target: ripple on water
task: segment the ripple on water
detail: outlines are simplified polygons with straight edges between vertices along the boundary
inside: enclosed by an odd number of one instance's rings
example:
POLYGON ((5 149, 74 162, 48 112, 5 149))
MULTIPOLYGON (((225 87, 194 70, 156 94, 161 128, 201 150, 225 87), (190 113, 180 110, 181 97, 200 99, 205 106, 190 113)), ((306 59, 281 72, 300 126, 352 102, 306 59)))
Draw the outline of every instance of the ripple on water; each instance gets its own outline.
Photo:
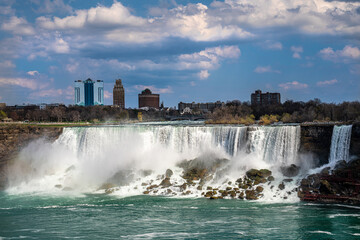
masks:
POLYGON ((327 216, 330 218, 343 217, 355 217, 360 218, 360 214, 331 214, 327 216))
POLYGON ((322 231, 319 230, 315 231, 309 231, 309 233, 321 234, 334 235, 333 233, 326 231, 322 231))

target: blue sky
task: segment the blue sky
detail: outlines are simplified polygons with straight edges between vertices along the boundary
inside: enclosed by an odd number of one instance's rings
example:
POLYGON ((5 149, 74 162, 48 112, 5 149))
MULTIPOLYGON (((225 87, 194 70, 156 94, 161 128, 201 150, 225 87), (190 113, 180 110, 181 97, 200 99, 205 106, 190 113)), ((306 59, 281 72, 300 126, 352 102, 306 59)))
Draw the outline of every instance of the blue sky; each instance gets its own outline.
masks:
POLYGON ((289 99, 305 101, 316 98, 326 102, 360 101, 360 1, 302 0, 235 0, 215 1, 135 0, 117 1, 109 0, 91 1, 69 0, 30 0, 24 1, 2 0, 0 4, 0 102, 5 102, 9 105, 28 103, 43 103, 61 102, 72 105, 74 99, 73 86, 74 80, 91 78, 105 80, 105 104, 112 105, 112 88, 116 78, 122 78, 125 89, 126 107, 137 107, 137 94, 147 87, 158 93, 165 106, 176 106, 178 102, 201 102, 234 100, 249 101, 251 92, 257 89, 280 92, 283 101, 289 99))

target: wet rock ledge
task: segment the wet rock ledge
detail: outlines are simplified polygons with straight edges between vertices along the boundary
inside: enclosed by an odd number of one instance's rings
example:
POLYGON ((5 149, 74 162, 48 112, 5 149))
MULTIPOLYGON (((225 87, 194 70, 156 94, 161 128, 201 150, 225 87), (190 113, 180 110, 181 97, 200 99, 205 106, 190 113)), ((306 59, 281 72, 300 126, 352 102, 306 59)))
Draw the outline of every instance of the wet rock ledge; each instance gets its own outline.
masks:
POLYGON ((323 169, 320 173, 310 175, 302 180, 298 193, 299 198, 303 201, 323 203, 339 203, 355 205, 360 205, 360 158, 349 162, 342 161, 338 161, 333 170, 328 167, 323 169))
POLYGON ((18 124, 4 124, 0 126, 0 190, 4 188, 6 184, 6 169, 11 160, 17 154, 21 148, 25 146, 30 142, 37 139, 41 138, 45 138, 51 141, 55 141, 61 134, 63 130, 63 127, 43 126, 37 126, 18 124))

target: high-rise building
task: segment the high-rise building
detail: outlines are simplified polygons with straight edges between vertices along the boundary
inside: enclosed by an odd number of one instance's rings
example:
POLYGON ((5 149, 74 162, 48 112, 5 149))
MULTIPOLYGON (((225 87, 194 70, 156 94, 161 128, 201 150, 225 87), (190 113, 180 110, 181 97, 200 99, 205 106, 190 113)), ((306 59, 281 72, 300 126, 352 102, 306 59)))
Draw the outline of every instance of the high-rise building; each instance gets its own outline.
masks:
POLYGON ((125 107, 125 100, 124 87, 123 87, 121 79, 117 79, 113 89, 113 105, 116 106, 121 107, 119 108, 124 109, 125 107))
POLYGON ((281 102, 280 93, 270 93, 268 92, 264 93, 263 94, 261 90, 256 90, 254 94, 253 92, 251 95, 251 104, 254 105, 263 105, 280 104, 281 102))
POLYGON ((75 105, 83 106, 104 105, 104 83, 102 80, 98 80, 94 81, 89 78, 88 79, 84 81, 80 80, 76 80, 74 85, 75 95, 75 105))
POLYGON ((152 94, 151 90, 147 88, 148 89, 143 90, 141 94, 138 94, 139 100, 139 108, 146 107, 156 108, 159 109, 159 94, 152 94))

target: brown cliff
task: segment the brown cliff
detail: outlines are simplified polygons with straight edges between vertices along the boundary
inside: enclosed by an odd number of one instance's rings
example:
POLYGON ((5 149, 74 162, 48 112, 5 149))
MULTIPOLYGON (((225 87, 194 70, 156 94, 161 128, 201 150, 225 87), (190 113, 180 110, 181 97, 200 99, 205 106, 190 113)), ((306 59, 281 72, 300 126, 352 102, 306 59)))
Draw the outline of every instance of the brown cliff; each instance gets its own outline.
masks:
POLYGON ((59 137, 62 132, 63 128, 61 127, 55 127, 37 126, 18 124, 4 124, 0 126, 0 189, 4 188, 6 184, 6 174, 7 166, 16 155, 20 149, 28 144, 32 141, 40 138, 44 138, 50 141, 54 141, 59 137))

